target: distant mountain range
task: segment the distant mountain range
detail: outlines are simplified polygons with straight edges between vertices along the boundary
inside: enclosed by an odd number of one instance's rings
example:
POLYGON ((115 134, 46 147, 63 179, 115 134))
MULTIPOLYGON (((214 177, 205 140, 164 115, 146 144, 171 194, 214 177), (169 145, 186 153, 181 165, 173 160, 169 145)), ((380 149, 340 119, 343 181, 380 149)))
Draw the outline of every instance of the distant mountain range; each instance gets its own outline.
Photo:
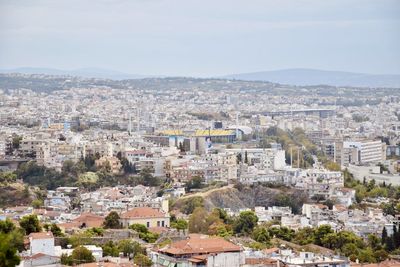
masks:
POLYGON ((21 68, 1 70, 0 69, 0 73, 13 73, 36 74, 59 75, 78 76, 88 78, 98 78, 118 80, 129 79, 139 79, 148 77, 152 77, 149 75, 145 75, 129 74, 117 71, 105 69, 97 68, 82 68, 70 70, 64 70, 49 68, 39 68, 23 67, 21 68))
MULTIPOLYGON (((331 71, 311 69, 299 69, 289 69, 248 73, 233 74, 220 77, 224 79, 232 79, 248 81, 262 81, 301 86, 314 85, 351 86, 356 87, 381 87, 400 88, 400 75, 381 75, 335 71, 331 71)), ((34 68, 27 67, 4 70, 0 70, 0 73, 13 73, 36 74, 63 75, 78 76, 88 78, 98 78, 118 80, 129 79, 137 79, 157 77, 166 77, 164 76, 130 74, 112 70, 97 68, 83 68, 71 70, 63 70, 48 68, 34 68)))
POLYGON ((400 88, 400 75, 380 75, 357 73, 338 71, 332 71, 309 69, 285 69, 283 70, 269 71, 248 73, 234 74, 221 77, 223 78, 250 81, 267 81, 277 83, 303 86, 310 85, 323 85, 342 86, 365 87, 387 87, 400 88))

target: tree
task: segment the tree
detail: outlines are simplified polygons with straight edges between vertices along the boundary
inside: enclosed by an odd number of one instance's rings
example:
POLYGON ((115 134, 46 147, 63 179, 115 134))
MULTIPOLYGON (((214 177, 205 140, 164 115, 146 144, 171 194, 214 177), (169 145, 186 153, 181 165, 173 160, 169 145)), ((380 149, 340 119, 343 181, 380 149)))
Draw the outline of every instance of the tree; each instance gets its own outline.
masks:
POLYGON ((143 248, 142 248, 138 242, 130 240, 121 240, 118 244, 118 248, 120 252, 122 252, 125 257, 129 256, 129 258, 131 254, 135 255, 135 254, 144 252, 143 248))
POLYGON ((368 245, 375 251, 379 249, 381 249, 381 242, 377 236, 373 234, 369 234, 367 238, 368 242, 368 245))
POLYGON ((37 216, 35 215, 29 215, 22 217, 22 218, 19 223, 22 229, 23 228, 25 231, 26 235, 28 235, 33 232, 40 232, 42 229, 42 227, 41 227, 37 216))
POLYGON ((4 233, 7 234, 15 230, 15 226, 12 221, 8 218, 5 220, 1 220, 0 223, 0 233, 4 233))
POLYGON ((94 255, 93 257, 92 252, 85 247, 81 246, 75 248, 72 252, 71 258, 73 263, 76 264, 80 264, 94 262, 95 260, 94 255))
POLYGON ((239 152, 236 156, 237 160, 236 158, 237 162, 237 164, 241 163, 242 161, 242 154, 240 153, 239 152))
POLYGON ((320 225, 315 231, 315 244, 322 246, 323 246, 323 244, 322 239, 327 235, 331 233, 333 233, 333 231, 329 225, 320 225))
POLYGON ((20 252, 24 250, 24 237, 25 231, 21 228, 16 228, 15 226, 10 219, 7 218, 6 220, 2 221, 0 221, 0 235, 3 235, 3 238, 8 240, 8 245, 10 248, 14 248, 20 252))
POLYGON ((157 240, 159 236, 157 233, 153 233, 149 231, 145 225, 141 224, 132 224, 129 228, 139 233, 139 238, 149 243, 153 243, 157 240))
POLYGON ((46 224, 42 227, 47 231, 51 231, 54 236, 57 237, 61 237, 65 235, 62 232, 61 228, 60 228, 54 223, 50 224, 52 225, 46 224))
POLYGON ((239 217, 235 220, 233 228, 234 228, 235 233, 241 234, 248 235, 253 231, 253 228, 257 225, 258 219, 254 212, 250 211, 245 211, 240 213, 239 217))
POLYGON ((374 253, 371 248, 368 248, 360 250, 359 255, 358 253, 358 258, 360 262, 364 263, 369 262, 367 263, 372 263, 376 262, 374 255, 374 253))
POLYGON ((314 242, 314 229, 310 227, 305 227, 300 229, 295 233, 294 242, 298 244, 303 245, 309 244, 314 242))
POLYGON ((17 175, 13 172, 4 172, 0 171, 0 183, 4 183, 6 184, 15 182, 17 178, 17 175))
POLYGON ((117 257, 119 254, 119 250, 117 245, 111 241, 109 241, 102 246, 103 250, 103 256, 108 256, 117 257))
POLYGON ((185 152, 185 149, 182 143, 183 142, 179 142, 179 146, 178 147, 180 151, 181 152, 185 152))
POLYGON ((31 202, 32 207, 36 208, 37 209, 38 209, 43 206, 43 201, 39 199, 36 199, 31 202))
POLYGON ((302 197, 301 196, 294 198, 294 195, 290 196, 287 196, 289 195, 282 193, 280 193, 276 195, 273 200, 273 205, 278 206, 288 206, 292 208, 293 213, 298 214, 300 210, 302 204, 304 203, 305 199, 302 197))
POLYGON ((121 228, 120 217, 117 212, 113 211, 111 211, 105 218, 105 220, 103 224, 104 228, 114 229, 118 229, 121 228))
POLYGON ((68 254, 63 253, 60 258, 61 264, 64 265, 72 266, 73 264, 73 262, 72 257, 67 255, 68 254))
POLYGON ((136 169, 134 164, 130 163, 128 159, 124 157, 123 157, 121 158, 120 159, 120 163, 121 161, 122 168, 125 174, 129 174, 136 173, 136 169))
POLYGON ((12 267, 17 265, 20 263, 20 259, 17 253, 17 248, 11 245, 12 241, 12 238, 10 233, 6 234, 4 233, 0 233, 0 267, 12 267))
POLYGON ((200 176, 193 176, 186 184, 186 191, 190 192, 193 189, 199 189, 203 187, 204 178, 200 176))
POLYGON ((287 227, 271 227, 270 229, 269 227, 269 232, 270 236, 273 236, 282 239, 286 241, 290 241, 293 239, 294 235, 294 230, 290 229, 287 227))
POLYGON ((381 262, 386 260, 387 259, 389 255, 388 252, 387 253, 384 249, 380 249, 378 250, 374 250, 374 251, 373 255, 377 262, 381 262))
POLYGON ((233 232, 230 226, 225 224, 221 221, 216 221, 218 222, 215 222, 208 227, 208 235, 216 235, 222 237, 228 237, 233 235, 233 232))
POLYGON ((214 208, 213 211, 214 214, 215 212, 218 216, 225 224, 233 222, 232 221, 232 220, 228 215, 226 211, 220 208, 214 208))
POLYGON ((393 233, 394 244, 396 248, 400 248, 400 229, 397 229, 395 225, 394 228, 394 235, 393 233))
POLYGON ((197 209, 196 207, 191 215, 190 214, 188 226, 190 234, 191 233, 202 233, 206 234, 208 230, 209 224, 208 226, 207 219, 208 215, 205 209, 201 207, 197 207, 197 209))
POLYGON ((391 237, 387 237, 385 243, 387 251, 391 252, 392 251, 395 249, 395 242, 393 236, 394 238, 393 234, 391 237))
POLYGON ((263 227, 259 227, 255 228, 252 234, 252 238, 256 241, 265 244, 269 244, 271 238, 267 230, 263 227))
POLYGON ((144 267, 149 267, 153 264, 150 258, 143 254, 139 253, 135 255, 134 259, 134 263, 139 266, 144 267))
POLYGON ((388 236, 387 232, 386 227, 383 227, 381 238, 382 245, 383 244, 385 244, 388 237, 388 236))
POLYGON ((160 185, 160 180, 156 177, 155 177, 151 174, 149 169, 145 169, 140 172, 140 177, 143 182, 143 185, 147 186, 151 186, 152 187, 160 185))
POLYGON ((325 165, 325 169, 326 168, 331 171, 340 171, 341 169, 340 165, 337 163, 332 161, 328 161, 325 165))
POLYGON ((176 229, 179 230, 183 230, 183 231, 188 228, 188 222, 186 220, 182 219, 179 219, 174 222, 171 222, 171 227, 176 229))
POLYGON ((204 207, 204 200, 202 197, 198 196, 194 197, 192 197, 186 200, 184 204, 181 209, 182 212, 186 214, 192 214, 196 208, 200 207, 204 207))
POLYGON ((23 138, 19 136, 14 136, 16 137, 13 137, 12 141, 12 145, 13 149, 19 149, 20 145, 20 143, 23 138))
POLYGON ((328 206, 329 210, 333 210, 332 209, 335 204, 335 202, 333 200, 329 199, 327 199, 323 204, 327 206, 328 206))
POLYGON ((77 182, 79 186, 90 189, 94 187, 98 181, 99 180, 99 176, 97 173, 91 172, 85 172, 87 173, 83 173, 78 176, 78 182, 77 182))

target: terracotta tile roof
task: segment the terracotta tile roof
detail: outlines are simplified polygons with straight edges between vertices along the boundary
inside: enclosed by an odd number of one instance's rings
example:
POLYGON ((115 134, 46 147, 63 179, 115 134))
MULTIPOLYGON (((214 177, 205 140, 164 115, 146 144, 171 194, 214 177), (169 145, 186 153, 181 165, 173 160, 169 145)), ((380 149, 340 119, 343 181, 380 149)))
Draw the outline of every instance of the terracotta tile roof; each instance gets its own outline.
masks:
POLYGON ((36 233, 33 233, 29 234, 29 238, 36 239, 45 239, 54 238, 52 232, 40 232, 36 233))
POLYGON ((189 235, 189 238, 187 239, 175 242, 164 248, 158 250, 159 252, 164 253, 176 255, 208 253, 231 252, 238 252, 242 249, 240 247, 220 237, 210 237, 202 235, 189 235))
POLYGON ((278 260, 266 258, 246 258, 245 260, 245 264, 248 265, 254 265, 271 266, 278 266, 277 261, 278 260))
POLYGON ((33 213, 37 215, 42 215, 46 214, 46 209, 35 209, 34 208, 33 213))
POLYGON ((328 209, 328 206, 327 206, 323 204, 315 204, 315 206, 321 209, 328 209))
POLYGON ((7 208, 7 210, 17 212, 22 212, 27 210, 31 207, 25 206, 17 206, 13 207, 7 208))
POLYGON ((98 262, 94 262, 92 263, 80 264, 76 266, 83 267, 100 267, 98 266, 107 267, 130 267, 134 266, 133 267, 137 266, 136 264, 128 263, 119 263, 119 264, 111 262, 107 262, 101 263, 101 266, 98 262))
POLYGON ((121 214, 121 218, 129 219, 134 218, 151 218, 166 217, 166 214, 162 212, 159 211, 159 210, 148 207, 138 207, 121 214))
POLYGON ((65 228, 65 229, 74 228, 78 228, 82 226, 84 223, 85 227, 101 227, 104 221, 104 217, 100 216, 90 213, 82 213, 81 215, 70 222, 66 223, 59 224, 59 226, 65 228))
POLYGON ((341 188, 340 190, 344 192, 350 192, 355 190, 351 188, 350 188, 341 188))
POLYGON ((36 254, 35 254, 31 256, 27 256, 23 257, 25 260, 30 259, 38 259, 44 257, 58 258, 60 257, 48 255, 43 253, 38 253, 36 254))
POLYGON ((336 204, 335 206, 334 204, 334 209, 338 211, 346 211, 347 209, 344 205, 340 204, 336 204))
POLYGON ((265 249, 262 251, 266 254, 276 253, 279 252, 279 248, 273 247, 274 248, 265 249))

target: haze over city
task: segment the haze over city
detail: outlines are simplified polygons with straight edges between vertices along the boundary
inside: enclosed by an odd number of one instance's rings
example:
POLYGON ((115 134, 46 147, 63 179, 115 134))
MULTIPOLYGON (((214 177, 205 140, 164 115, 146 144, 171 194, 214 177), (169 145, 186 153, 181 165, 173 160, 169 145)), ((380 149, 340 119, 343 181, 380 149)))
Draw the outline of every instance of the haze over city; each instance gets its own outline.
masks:
POLYGON ((86 1, 72 0, 50 1, 46 0, 32 1, 15 1, 1 0, 0 8, 0 69, 12 69, 22 67, 52 68, 66 70, 85 68, 100 68, 132 74, 174 76, 216 77, 230 74, 296 68, 304 68, 376 74, 400 74, 400 3, 395 0, 351 0, 321 1, 317 0, 251 1, 228 1, 136 0, 132 1, 116 0, 86 1))

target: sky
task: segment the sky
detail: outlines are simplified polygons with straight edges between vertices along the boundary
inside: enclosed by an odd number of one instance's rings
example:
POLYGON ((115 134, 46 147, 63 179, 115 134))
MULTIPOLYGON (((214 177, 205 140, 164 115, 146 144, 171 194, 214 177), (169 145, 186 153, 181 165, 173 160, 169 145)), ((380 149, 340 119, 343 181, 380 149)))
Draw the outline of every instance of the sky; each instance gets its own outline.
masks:
POLYGON ((0 0, 0 69, 28 67, 55 68, 59 69, 98 68, 109 69, 131 74, 210 77, 228 74, 295 68, 306 68, 347 71, 378 74, 400 74, 400 0, 395 0, 0 0))

